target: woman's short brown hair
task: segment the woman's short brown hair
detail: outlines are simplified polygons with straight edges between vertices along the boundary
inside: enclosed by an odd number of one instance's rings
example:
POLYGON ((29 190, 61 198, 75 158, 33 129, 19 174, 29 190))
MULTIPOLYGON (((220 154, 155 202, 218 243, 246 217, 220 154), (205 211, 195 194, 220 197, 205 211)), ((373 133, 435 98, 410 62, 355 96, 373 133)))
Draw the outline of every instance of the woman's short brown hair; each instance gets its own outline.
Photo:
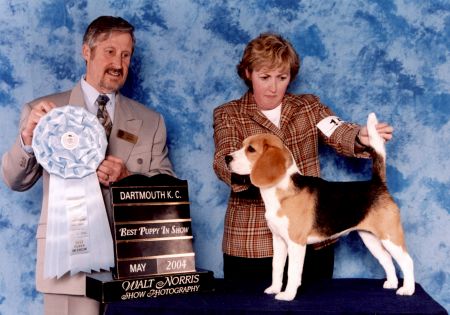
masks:
POLYGON ((253 70, 259 70, 264 67, 271 69, 282 67, 288 67, 290 70, 290 82, 292 82, 297 76, 300 66, 300 61, 299 57, 291 43, 278 34, 270 33, 263 33, 248 43, 244 51, 243 56, 240 62, 237 66, 237 71, 239 75, 244 81, 247 86, 252 90, 252 82, 247 78, 246 71, 247 69, 251 74, 253 70))

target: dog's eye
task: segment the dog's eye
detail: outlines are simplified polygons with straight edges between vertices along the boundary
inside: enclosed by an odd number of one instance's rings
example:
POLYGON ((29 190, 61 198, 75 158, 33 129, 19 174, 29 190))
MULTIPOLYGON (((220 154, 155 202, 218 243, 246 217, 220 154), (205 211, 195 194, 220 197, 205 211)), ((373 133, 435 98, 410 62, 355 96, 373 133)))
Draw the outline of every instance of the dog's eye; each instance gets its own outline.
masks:
POLYGON ((247 151, 251 153, 256 152, 256 151, 252 146, 248 146, 247 151))

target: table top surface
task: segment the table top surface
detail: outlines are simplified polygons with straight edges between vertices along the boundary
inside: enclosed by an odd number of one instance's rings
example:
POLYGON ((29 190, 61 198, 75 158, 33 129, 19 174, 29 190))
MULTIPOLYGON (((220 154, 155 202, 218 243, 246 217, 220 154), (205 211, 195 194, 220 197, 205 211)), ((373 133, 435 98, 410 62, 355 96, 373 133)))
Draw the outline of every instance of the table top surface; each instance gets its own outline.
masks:
POLYGON ((160 314, 276 314, 284 313, 295 314, 431 314, 448 314, 445 309, 430 297, 419 284, 416 284, 416 293, 411 296, 399 296, 392 290, 382 289, 384 280, 368 279, 339 279, 325 280, 312 284, 300 287, 296 297, 293 301, 278 301, 271 295, 265 294, 263 285, 245 284, 232 284, 221 279, 216 279, 214 283, 215 291, 190 294, 184 294, 173 296, 166 296, 132 301, 114 302, 108 304, 105 311, 106 315, 128 314, 126 315, 146 314, 150 311, 160 314))

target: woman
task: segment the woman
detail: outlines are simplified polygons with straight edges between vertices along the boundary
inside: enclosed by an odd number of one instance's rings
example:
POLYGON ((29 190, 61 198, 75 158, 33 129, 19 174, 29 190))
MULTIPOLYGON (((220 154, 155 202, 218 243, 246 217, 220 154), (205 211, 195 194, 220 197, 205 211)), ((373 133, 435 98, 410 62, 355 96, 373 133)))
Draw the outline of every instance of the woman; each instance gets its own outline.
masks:
MULTIPOLYGON (((214 138, 215 144, 214 169, 218 177, 232 188, 226 213, 223 242, 224 262, 224 278, 230 280, 259 280, 270 283, 272 255, 272 237, 264 216, 264 205, 257 188, 251 185, 249 178, 231 174, 225 163, 225 156, 241 147, 243 140, 250 135, 268 132, 279 136, 291 151, 300 170, 303 174, 311 176, 320 176, 320 169, 318 153, 319 143, 329 145, 342 155, 356 157, 370 157, 364 150, 368 143, 367 128, 355 124, 343 122, 327 107, 321 103, 318 97, 310 94, 294 95, 286 92, 290 83, 296 78, 300 65, 299 57, 290 43, 279 35, 265 33, 250 41, 237 68, 238 73, 248 87, 248 91, 240 99, 231 101, 216 108, 214 112, 214 138)), ((302 283, 315 279, 332 277, 334 262, 334 246, 328 246, 316 251, 308 245, 302 279, 302 283)), ((379 124, 376 129, 385 140, 392 139, 392 127, 386 124, 379 124)))

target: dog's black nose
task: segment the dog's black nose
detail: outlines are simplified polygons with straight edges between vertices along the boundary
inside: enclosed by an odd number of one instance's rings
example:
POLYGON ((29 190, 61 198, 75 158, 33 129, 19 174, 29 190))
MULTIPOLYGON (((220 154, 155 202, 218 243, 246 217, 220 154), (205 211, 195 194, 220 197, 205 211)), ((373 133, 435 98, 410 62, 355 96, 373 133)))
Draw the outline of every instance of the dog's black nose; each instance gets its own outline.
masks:
POLYGON ((233 157, 231 155, 227 155, 226 157, 225 155, 225 161, 227 165, 233 160, 233 157))

